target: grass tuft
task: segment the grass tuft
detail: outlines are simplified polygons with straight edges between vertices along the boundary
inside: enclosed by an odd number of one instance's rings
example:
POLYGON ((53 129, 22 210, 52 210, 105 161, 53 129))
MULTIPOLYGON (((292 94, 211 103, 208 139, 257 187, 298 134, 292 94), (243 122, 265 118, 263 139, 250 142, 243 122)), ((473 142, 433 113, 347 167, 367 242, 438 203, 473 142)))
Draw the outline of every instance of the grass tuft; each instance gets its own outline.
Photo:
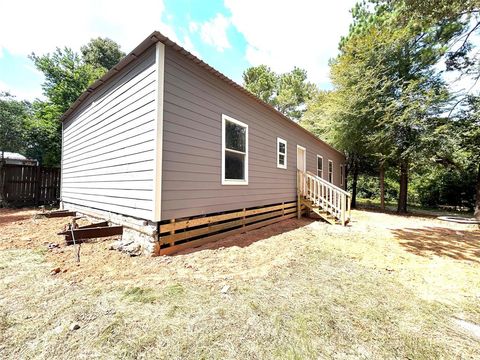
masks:
POLYGON ((173 284, 175 285, 170 285, 166 287, 164 291, 164 295, 171 298, 174 297, 178 297, 183 295, 185 291, 184 287, 180 284, 173 284))
POLYGON ((145 304, 149 303, 153 303, 157 301, 158 299, 158 295, 157 295, 152 288, 133 287, 125 290, 123 296, 123 298, 133 302, 145 303, 145 304))

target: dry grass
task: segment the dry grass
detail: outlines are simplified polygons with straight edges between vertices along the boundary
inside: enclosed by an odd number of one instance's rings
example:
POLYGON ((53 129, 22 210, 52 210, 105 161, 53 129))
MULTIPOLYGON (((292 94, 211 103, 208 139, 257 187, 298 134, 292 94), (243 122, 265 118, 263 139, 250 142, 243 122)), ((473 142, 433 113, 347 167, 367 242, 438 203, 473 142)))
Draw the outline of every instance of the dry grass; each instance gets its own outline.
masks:
POLYGON ((171 257, 133 258, 109 250, 106 242, 82 245, 82 262, 77 267, 72 247, 48 251, 45 244, 62 241, 55 234, 67 219, 32 219, 32 210, 0 212, 0 358, 66 358, 239 359, 311 359, 324 358, 347 359, 391 359, 480 358, 480 340, 453 323, 454 317, 480 324, 480 241, 478 228, 440 222, 432 219, 396 216, 377 213, 354 212, 355 221, 347 228, 303 220, 288 221, 171 257), (59 275, 50 276, 50 270, 58 266, 63 270, 59 275), (80 323, 80 330, 69 331, 72 322, 80 323))

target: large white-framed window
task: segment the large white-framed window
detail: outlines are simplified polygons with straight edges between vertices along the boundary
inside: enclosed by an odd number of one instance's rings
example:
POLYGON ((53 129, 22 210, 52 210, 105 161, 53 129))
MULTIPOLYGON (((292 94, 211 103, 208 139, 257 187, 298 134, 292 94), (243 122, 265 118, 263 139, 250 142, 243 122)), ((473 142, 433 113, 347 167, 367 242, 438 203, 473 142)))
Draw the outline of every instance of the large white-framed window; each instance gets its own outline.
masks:
POLYGON ((343 186, 344 184, 344 166, 342 163, 340 166, 340 185, 343 186))
POLYGON ((248 185, 248 125, 242 122, 232 118, 222 113, 222 185, 248 185))
POLYGON ((278 137, 277 138, 277 168, 286 169, 287 169, 287 141, 278 137))
POLYGON ((323 178, 323 157, 319 155, 317 155, 317 176, 321 178, 323 178))
POLYGON ((333 183, 333 162, 332 160, 328 160, 328 181, 332 183, 333 183))

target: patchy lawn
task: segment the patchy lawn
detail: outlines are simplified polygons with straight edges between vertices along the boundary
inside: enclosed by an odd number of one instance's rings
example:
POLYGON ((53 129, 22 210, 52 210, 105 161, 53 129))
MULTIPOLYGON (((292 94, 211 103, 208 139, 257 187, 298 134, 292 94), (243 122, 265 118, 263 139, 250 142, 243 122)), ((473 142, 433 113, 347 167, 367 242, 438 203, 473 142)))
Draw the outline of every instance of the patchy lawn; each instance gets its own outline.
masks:
POLYGON ((480 338, 475 324, 480 324, 480 231, 478 227, 447 223, 433 219, 354 211, 352 224, 345 228, 307 220, 291 220, 170 257, 134 258, 109 250, 109 241, 81 245, 81 263, 77 266, 73 247, 47 248, 48 243, 61 243, 62 239, 55 235, 68 219, 33 219, 34 210, 0 210, 0 358, 81 358, 224 359, 311 359, 324 358, 347 359, 391 359, 480 358, 480 338), (61 268, 61 273, 51 276, 51 269, 61 268), (78 323, 80 329, 70 330, 73 323, 78 323))

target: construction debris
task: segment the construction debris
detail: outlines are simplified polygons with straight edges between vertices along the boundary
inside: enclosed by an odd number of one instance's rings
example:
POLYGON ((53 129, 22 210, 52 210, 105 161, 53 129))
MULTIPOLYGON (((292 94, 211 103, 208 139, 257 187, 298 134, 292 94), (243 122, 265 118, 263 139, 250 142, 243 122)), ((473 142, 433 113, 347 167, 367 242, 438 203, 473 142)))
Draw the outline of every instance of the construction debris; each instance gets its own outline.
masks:
POLYGON ((99 223, 93 224, 80 227, 76 227, 72 229, 72 227, 65 228, 64 231, 58 233, 58 235, 64 235, 65 239, 66 245, 70 245, 74 244, 74 239, 76 244, 82 243, 87 241, 84 240, 96 238, 109 237, 115 235, 123 235, 123 226, 108 226, 108 222, 101 222, 99 223))
POLYGON ((120 251, 129 255, 133 257, 134 256, 138 256, 142 254, 142 250, 140 245, 136 243, 132 240, 127 240, 119 239, 110 245, 110 250, 115 250, 120 251))
POLYGON ((76 216, 76 212, 75 211, 61 210, 56 210, 58 211, 54 211, 38 214, 36 215, 41 216, 43 216, 49 218, 63 217, 67 217, 76 216))

